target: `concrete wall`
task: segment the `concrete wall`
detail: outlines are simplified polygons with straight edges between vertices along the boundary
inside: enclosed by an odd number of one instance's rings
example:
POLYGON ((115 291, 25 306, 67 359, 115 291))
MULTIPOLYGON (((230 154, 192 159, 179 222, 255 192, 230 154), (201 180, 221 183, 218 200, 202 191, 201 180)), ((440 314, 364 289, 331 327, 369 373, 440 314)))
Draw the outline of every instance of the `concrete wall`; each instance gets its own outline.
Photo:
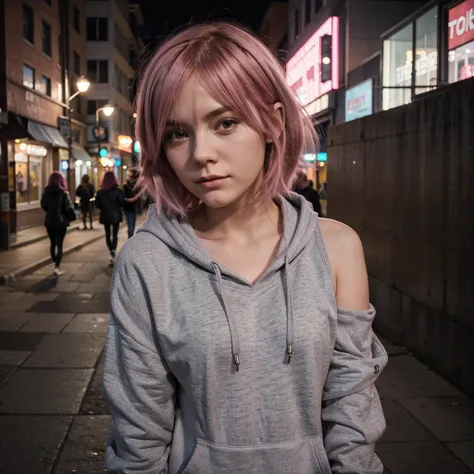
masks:
POLYGON ((474 159, 474 116, 472 112, 474 101, 474 80, 467 80, 426 96, 412 104, 330 128, 328 145, 329 201, 329 215, 355 228, 363 239, 370 277, 371 298, 378 311, 376 326, 382 333, 398 343, 402 343, 439 372, 470 394, 474 395, 474 159))

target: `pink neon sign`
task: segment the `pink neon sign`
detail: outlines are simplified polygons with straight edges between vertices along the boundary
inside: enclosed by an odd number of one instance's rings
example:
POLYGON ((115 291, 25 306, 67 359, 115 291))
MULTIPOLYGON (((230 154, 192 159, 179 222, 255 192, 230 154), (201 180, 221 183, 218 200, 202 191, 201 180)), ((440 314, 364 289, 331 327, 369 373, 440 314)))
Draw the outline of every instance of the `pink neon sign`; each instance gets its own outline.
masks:
POLYGON ((287 82, 299 99, 302 105, 306 106, 318 98, 332 90, 339 88, 339 17, 332 17, 327 20, 295 54, 291 57, 286 66, 287 78, 287 82), (326 35, 332 35, 332 56, 331 60, 332 68, 332 79, 323 83, 321 80, 321 56, 320 58, 321 38, 326 35))

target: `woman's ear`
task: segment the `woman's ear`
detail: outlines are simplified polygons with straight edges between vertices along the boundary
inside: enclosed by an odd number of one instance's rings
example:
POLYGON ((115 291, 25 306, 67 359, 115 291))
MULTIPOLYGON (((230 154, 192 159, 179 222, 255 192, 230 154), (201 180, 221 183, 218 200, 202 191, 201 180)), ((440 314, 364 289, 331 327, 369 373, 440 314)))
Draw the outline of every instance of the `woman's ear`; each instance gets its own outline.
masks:
POLYGON ((279 126, 279 132, 278 136, 279 138, 282 134, 284 130, 285 125, 284 120, 284 110, 282 105, 280 102, 276 102, 273 106, 274 112, 276 116, 279 126))

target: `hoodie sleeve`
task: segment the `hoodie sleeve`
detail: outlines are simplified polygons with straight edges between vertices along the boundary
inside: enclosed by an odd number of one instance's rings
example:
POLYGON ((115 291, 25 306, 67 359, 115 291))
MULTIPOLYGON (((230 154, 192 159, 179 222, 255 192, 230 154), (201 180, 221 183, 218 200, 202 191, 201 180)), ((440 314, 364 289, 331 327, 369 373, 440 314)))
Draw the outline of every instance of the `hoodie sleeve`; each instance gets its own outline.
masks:
POLYGON ((380 373, 387 364, 387 355, 385 349, 372 331, 372 324, 375 314, 375 310, 372 305, 368 311, 351 311, 338 309, 338 324, 334 352, 324 390, 322 417, 325 436, 324 443, 333 474, 383 474, 383 465, 374 452, 376 441, 383 435, 386 425, 379 396, 374 384, 380 373))
POLYGON ((103 381, 105 394, 111 409, 113 423, 106 453, 106 465, 109 473, 120 474, 152 474, 168 472, 168 459, 174 424, 175 412, 175 380, 167 366, 158 344, 153 337, 156 332, 152 319, 147 291, 136 263, 132 262, 133 257, 129 246, 120 252, 114 273, 111 289, 111 314, 107 338, 103 381))

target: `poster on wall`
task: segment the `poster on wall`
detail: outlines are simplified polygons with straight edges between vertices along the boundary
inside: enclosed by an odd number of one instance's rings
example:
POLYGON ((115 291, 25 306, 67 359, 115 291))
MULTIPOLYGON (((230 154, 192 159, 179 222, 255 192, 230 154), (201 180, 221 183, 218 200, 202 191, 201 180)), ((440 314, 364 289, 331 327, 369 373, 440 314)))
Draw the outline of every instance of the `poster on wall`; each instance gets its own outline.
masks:
POLYGON ((347 90, 345 96, 345 120, 348 121, 354 120, 366 116, 373 114, 373 79, 367 80, 354 87, 347 90))

